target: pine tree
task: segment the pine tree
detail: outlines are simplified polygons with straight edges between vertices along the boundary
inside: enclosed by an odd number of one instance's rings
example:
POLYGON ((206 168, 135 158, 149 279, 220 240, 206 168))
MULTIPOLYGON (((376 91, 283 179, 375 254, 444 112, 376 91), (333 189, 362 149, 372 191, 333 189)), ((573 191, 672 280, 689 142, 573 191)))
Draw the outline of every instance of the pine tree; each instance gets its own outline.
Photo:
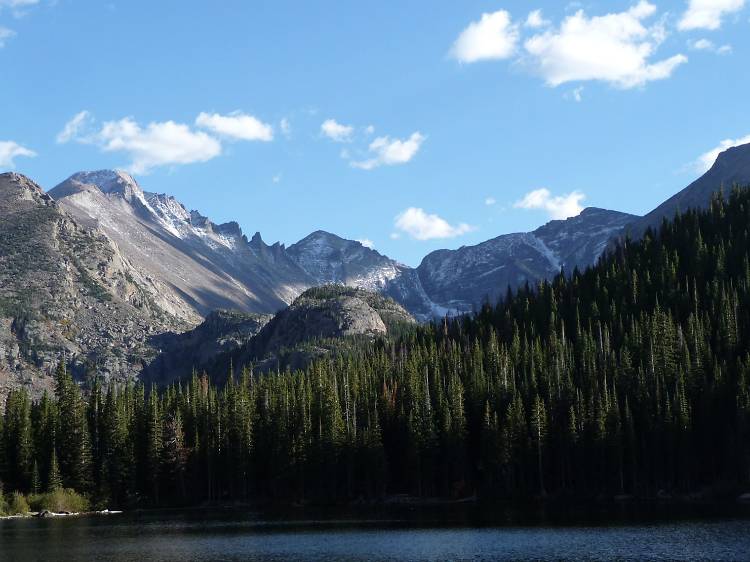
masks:
POLYGON ((51 455, 49 472, 47 479, 47 486, 46 488, 48 492, 52 492, 57 490, 62 487, 62 479, 60 474, 58 462, 56 452, 53 450, 51 455))

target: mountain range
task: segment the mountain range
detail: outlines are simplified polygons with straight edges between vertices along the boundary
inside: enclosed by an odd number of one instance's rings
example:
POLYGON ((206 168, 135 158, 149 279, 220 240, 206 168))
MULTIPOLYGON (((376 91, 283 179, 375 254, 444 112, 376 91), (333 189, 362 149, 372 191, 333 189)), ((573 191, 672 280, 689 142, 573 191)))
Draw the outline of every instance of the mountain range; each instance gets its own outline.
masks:
POLYGON ((260 313, 274 313, 291 303, 305 288, 327 284, 341 284, 383 293, 393 298, 421 320, 469 311, 484 299, 495 300, 511 287, 545 278, 567 269, 592 265, 609 240, 638 217, 618 212, 591 208, 571 219, 551 222, 533 232, 504 235, 475 246, 432 252, 414 269, 359 243, 319 230, 287 248, 280 244, 267 245, 256 232, 249 241, 236 222, 216 224, 196 210, 189 210, 172 196, 144 191, 131 176, 121 171, 78 172, 48 192, 52 198, 81 224, 104 233, 134 265, 156 282, 153 296, 164 311, 190 323, 218 308, 260 313))
MULTIPOLYGON (((591 207, 571 219, 552 221, 531 232, 502 235, 474 246, 432 252, 414 269, 361 244, 320 230, 286 248, 283 244, 266 244, 258 232, 248 239, 235 221, 219 225, 171 196, 143 190, 133 177, 121 171, 78 172, 47 192, 23 174, 0 173, 0 396, 10 387, 23 385, 38 390, 49 385, 48 373, 62 354, 80 378, 90 373, 125 381, 159 363, 160 378, 169 378, 169 364, 185 368, 187 359, 166 361, 165 352, 195 348, 194 360, 247 345, 260 329, 311 287, 336 284, 381 294, 394 300, 419 321, 468 312, 486 300, 495 301, 512 288, 594 264, 609 245, 625 236, 636 237, 683 209, 706 206, 713 192, 737 183, 750 185, 750 144, 722 152, 713 167, 702 177, 643 217, 591 207), (218 308, 236 312, 216 316, 218 308)), ((369 308, 361 303, 342 308, 339 294, 336 307, 350 315, 369 308)))

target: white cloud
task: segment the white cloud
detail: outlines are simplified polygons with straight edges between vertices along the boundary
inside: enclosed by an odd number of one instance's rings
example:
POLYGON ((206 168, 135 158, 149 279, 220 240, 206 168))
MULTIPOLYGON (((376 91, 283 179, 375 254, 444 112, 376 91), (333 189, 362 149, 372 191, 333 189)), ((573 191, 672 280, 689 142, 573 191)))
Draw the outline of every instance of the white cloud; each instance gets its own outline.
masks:
POLYGON ((361 161, 355 161, 350 164, 359 169, 370 170, 383 165, 395 165, 407 163, 416 155, 420 148, 426 137, 419 132, 415 132, 407 140, 392 139, 387 136, 379 137, 373 140, 369 147, 369 152, 373 153, 374 157, 361 161))
POLYGON ((551 192, 546 188, 542 188, 528 193, 520 200, 515 203, 513 207, 517 208, 546 211, 552 219, 564 219, 579 215, 584 208, 579 204, 586 198, 583 193, 576 191, 566 195, 560 196, 552 196, 551 192))
POLYGON ((643 0, 624 12, 588 17, 582 9, 565 18, 557 29, 551 29, 533 36, 526 41, 524 46, 534 67, 550 86, 555 87, 568 82, 596 80, 606 82, 622 88, 630 88, 643 85, 650 81, 668 78, 676 68, 687 61, 687 57, 680 54, 651 63, 653 55, 667 35, 662 21, 647 27, 643 22, 655 14, 656 6, 643 0))
POLYGON ((514 55, 519 38, 518 26, 512 22, 511 15, 506 11, 500 10, 493 13, 484 13, 479 21, 473 22, 465 29, 461 33, 454 43, 449 55, 461 62, 471 63, 483 60, 502 59, 509 58, 514 55))
POLYGON ((144 128, 130 118, 125 118, 118 121, 105 122, 100 130, 92 134, 76 138, 79 142, 95 144, 107 152, 126 152, 132 161, 128 168, 132 173, 144 174, 156 167, 170 165, 187 164, 207 161, 219 155, 222 149, 220 142, 208 134, 191 130, 189 126, 171 121, 150 123, 144 128))
POLYGON ((280 183, 282 178, 282 174, 280 173, 275 175, 272 177, 272 181, 275 185, 276 184, 280 183))
POLYGON ((13 38, 16 34, 16 32, 8 28, 0 26, 0 48, 4 47, 7 40, 13 38))
POLYGON ((472 226, 462 223, 455 226, 451 225, 447 221, 435 214, 428 214, 423 209, 411 207, 399 214, 395 219, 394 225, 398 230, 407 234, 413 238, 422 241, 426 240, 452 238, 460 236, 474 230, 472 226))
POLYGON ((86 130, 90 127, 93 122, 93 118, 90 112, 86 110, 83 110, 75 115, 71 120, 66 123, 63 129, 56 137, 56 142, 61 144, 69 142, 73 140, 79 140, 83 137, 86 130))
POLYGON ((542 10, 538 9, 529 13, 525 23, 525 27, 535 29, 541 28, 550 25, 550 21, 543 18, 542 10))
POLYGON ((203 112, 198 115, 195 122, 196 126, 209 130, 216 134, 233 139, 249 141, 269 141, 273 140, 273 130, 272 126, 264 123, 252 115, 248 115, 240 112, 234 112, 228 115, 212 114, 203 112))
POLYGON ((735 139, 726 139, 720 142, 719 145, 701 155, 694 163, 695 170, 699 173, 703 173, 707 171, 712 167, 720 153, 730 148, 750 143, 750 135, 749 135, 735 139))
POLYGON ((694 50, 711 52, 722 55, 726 54, 730 54, 732 51, 732 47, 729 45, 725 45, 718 47, 710 40, 704 38, 699 40, 689 41, 688 43, 689 47, 694 50))
POLYGON ((354 130, 354 126, 344 125, 339 123, 334 119, 326 119, 321 125, 321 134, 336 142, 350 142, 354 130))
MULTIPOLYGON (((156 167, 205 162, 222 154, 222 143, 217 136, 194 129, 189 125, 173 121, 155 122, 142 126, 130 117, 103 123, 99 128, 89 111, 81 111, 71 119, 57 136, 58 143, 74 141, 97 146, 104 152, 124 152, 132 159, 127 170, 137 174, 146 174, 156 167)), ((225 138, 235 140, 271 140, 273 135, 272 128, 253 117, 242 113, 234 113, 227 116, 202 113, 196 119, 196 126, 207 128, 225 138)))
POLYGON ((745 0, 689 0, 687 9, 678 23, 678 28, 684 31, 689 30, 700 29, 715 30, 721 27, 723 17, 729 14, 735 13, 741 10, 745 4, 745 0))
POLYGON ((485 205, 488 206, 492 206, 496 204, 496 199, 493 197, 487 197, 485 200, 485 205))
POLYGON ((37 156, 35 152, 13 141, 0 141, 0 167, 5 168, 14 168, 15 164, 14 159, 17 157, 33 157, 37 156))
POLYGON ((368 125, 365 129, 365 133, 368 135, 370 135, 374 134, 375 130, 375 127, 372 125, 368 125))
POLYGON ((365 238, 361 239, 357 239, 356 241, 360 243, 363 246, 370 249, 374 249, 375 246, 373 241, 369 239, 365 238))

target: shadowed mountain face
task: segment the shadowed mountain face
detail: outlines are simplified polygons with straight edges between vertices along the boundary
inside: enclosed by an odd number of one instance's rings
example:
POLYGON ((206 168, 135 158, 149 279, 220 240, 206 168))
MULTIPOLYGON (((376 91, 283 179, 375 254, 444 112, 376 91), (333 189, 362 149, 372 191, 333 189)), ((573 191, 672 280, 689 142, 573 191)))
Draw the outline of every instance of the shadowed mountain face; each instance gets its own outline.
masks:
POLYGON ((664 219, 672 219, 676 213, 683 212, 692 208, 706 208, 711 200, 712 195, 722 189, 727 196, 734 185, 744 186, 750 185, 750 143, 736 147, 730 148, 720 154, 712 167, 702 176, 687 187, 663 203, 639 220, 634 222, 628 227, 627 232, 632 238, 640 238, 648 228, 658 228, 664 219))
MULTIPOLYGON (((159 384, 167 384, 175 380, 188 377, 194 370, 198 372, 211 368, 215 359, 219 356, 229 353, 247 344, 274 317, 269 315, 220 310, 209 314, 201 324, 192 330, 181 333, 169 333, 159 334, 150 338, 149 342, 158 352, 157 357, 141 372, 141 377, 145 380, 159 384)), ((224 369, 223 374, 229 369, 224 369)))

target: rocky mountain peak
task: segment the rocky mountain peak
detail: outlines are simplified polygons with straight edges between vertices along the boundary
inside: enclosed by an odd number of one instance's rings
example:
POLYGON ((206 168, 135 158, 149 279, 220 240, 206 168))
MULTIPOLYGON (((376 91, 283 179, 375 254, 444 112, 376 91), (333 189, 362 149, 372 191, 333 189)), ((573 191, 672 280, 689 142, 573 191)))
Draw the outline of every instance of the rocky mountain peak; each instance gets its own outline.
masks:
POLYGON ((101 191, 106 194, 114 194, 119 195, 130 202, 135 198, 145 200, 144 192, 134 178, 129 174, 121 170, 116 170, 104 169, 106 170, 88 171, 79 172, 70 177, 69 181, 85 185, 92 185, 97 187, 101 191))
MULTIPOLYGON (((259 333, 248 350, 253 358, 260 359, 268 354, 318 340, 354 336, 372 337, 385 334, 401 325, 415 323, 414 318, 401 306, 391 299, 380 294, 360 289, 338 285, 325 285, 309 289, 296 298, 290 306, 277 314, 259 333)), ((237 364, 248 362, 246 358, 237 364)))
POLYGON ((750 143, 732 147, 720 153, 711 169, 715 173, 722 172, 726 174, 731 178, 735 178, 742 183, 747 182, 750 178, 750 143))
POLYGON ((229 236, 233 236, 240 237, 243 235, 242 231, 239 225, 235 220, 215 226, 214 230, 219 233, 229 236))
POLYGON ((456 250, 440 250, 426 256, 417 270, 424 290, 437 308, 452 313, 468 312, 485 300, 493 303, 504 296, 508 287, 515 288, 527 282, 532 283, 558 275, 560 270, 571 271, 576 268, 583 269, 595 263, 613 236, 617 236, 625 227, 638 217, 624 213, 590 207, 577 216, 563 220, 553 220, 532 232, 503 235, 474 246, 463 247, 456 250))
POLYGON ((33 180, 22 174, 14 172, 8 172, 0 174, 0 197, 3 201, 20 200, 24 200, 51 205, 53 202, 52 198, 37 184, 33 180))
POLYGON ((206 230, 213 231, 213 224, 211 220, 207 217, 203 215, 197 210, 190 210, 187 221, 189 224, 197 228, 206 230))

